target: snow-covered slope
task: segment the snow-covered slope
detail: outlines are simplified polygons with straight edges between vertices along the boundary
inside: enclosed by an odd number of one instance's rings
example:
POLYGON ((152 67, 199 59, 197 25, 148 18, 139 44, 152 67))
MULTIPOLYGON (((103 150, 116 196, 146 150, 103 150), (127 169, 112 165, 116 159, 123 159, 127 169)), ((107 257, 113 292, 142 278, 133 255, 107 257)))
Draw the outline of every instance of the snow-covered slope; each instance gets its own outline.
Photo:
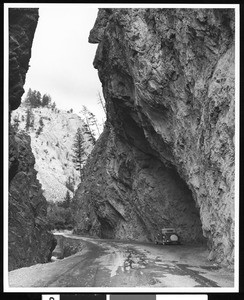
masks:
MULTIPOLYGON (((66 183, 69 178, 74 179, 75 189, 80 182, 79 175, 79 171, 76 170, 72 159, 73 151, 72 151, 74 140, 78 127, 82 127, 83 123, 81 117, 76 114, 57 109, 53 110, 45 107, 32 109, 34 120, 34 125, 30 128, 29 133, 31 137, 31 147, 36 160, 35 167, 38 173, 37 177, 42 185, 44 191, 44 195, 48 201, 63 201, 67 191, 66 183), (41 134, 37 135, 41 117, 44 125, 41 134)), ((25 130, 27 111, 27 107, 22 106, 12 113, 12 120, 17 117, 20 121, 19 126, 19 130, 25 130)), ((86 145, 87 153, 90 153, 92 147, 88 141, 86 145)))

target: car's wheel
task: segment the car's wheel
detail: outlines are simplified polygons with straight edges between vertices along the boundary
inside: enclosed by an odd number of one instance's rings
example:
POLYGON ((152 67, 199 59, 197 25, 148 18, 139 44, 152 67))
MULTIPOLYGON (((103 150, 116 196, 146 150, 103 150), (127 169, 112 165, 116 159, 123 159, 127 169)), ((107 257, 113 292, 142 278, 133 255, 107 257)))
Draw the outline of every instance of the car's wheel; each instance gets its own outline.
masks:
POLYGON ((174 243, 178 243, 179 239, 177 235, 176 234, 172 234, 170 237, 170 241, 174 243))

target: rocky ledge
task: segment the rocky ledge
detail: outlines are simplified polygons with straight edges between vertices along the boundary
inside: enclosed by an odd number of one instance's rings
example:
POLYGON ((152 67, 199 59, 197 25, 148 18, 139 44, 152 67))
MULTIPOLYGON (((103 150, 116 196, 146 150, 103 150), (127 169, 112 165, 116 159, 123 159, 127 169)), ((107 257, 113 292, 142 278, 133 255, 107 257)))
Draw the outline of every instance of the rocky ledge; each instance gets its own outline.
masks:
POLYGON ((89 42, 98 44, 94 65, 102 83, 107 112, 107 125, 88 162, 86 169, 86 179, 80 186, 75 195, 77 204, 76 231, 104 237, 153 241, 160 228, 175 226, 184 243, 207 243, 209 250, 209 259, 231 266, 234 260, 234 83, 234 11, 230 9, 100 9, 94 27, 90 33, 89 42))

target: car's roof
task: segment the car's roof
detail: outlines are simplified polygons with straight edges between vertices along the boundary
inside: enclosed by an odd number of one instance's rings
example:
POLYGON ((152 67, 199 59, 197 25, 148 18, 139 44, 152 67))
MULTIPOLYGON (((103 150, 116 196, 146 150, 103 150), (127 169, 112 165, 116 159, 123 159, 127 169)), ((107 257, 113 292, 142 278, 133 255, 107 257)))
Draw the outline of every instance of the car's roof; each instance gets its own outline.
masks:
POLYGON ((175 228, 171 228, 173 227, 169 228, 162 228, 162 230, 175 230, 175 228))

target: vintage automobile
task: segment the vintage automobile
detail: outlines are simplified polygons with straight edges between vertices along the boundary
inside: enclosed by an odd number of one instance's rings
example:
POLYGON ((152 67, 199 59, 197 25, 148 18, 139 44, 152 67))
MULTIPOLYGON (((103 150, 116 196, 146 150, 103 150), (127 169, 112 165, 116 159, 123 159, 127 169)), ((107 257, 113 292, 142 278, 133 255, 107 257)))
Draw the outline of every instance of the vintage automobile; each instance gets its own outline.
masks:
POLYGON ((164 228, 160 231, 162 232, 158 234, 155 239, 155 244, 169 245, 172 244, 180 244, 180 240, 179 236, 174 228, 164 228))

